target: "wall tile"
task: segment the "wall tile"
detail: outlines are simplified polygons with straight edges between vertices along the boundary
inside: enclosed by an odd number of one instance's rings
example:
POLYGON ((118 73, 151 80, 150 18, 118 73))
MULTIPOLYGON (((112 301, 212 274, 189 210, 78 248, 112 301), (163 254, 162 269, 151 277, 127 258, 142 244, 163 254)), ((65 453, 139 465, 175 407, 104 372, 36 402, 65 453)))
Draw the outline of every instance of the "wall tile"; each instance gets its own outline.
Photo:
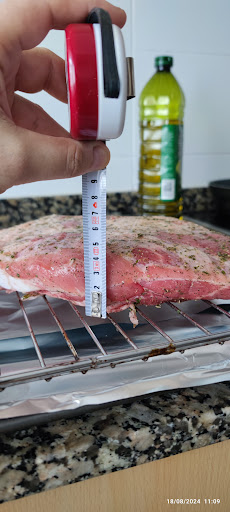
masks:
POLYGON ((160 46, 166 51, 188 52, 214 54, 230 54, 229 23, 229 0, 195 0, 191 1, 179 0, 166 0, 162 1, 154 0, 133 0, 133 17, 134 21, 133 30, 135 34, 134 44, 136 49, 141 50, 143 49, 147 50, 156 47, 156 45, 160 46))
POLYGON ((108 192, 116 192, 129 191, 133 189, 133 173, 134 165, 133 158, 129 157, 114 158, 112 157, 111 161, 108 167, 107 176, 107 188, 108 192))
POLYGON ((182 184, 184 188, 203 187, 208 186, 211 181, 219 180, 224 179, 230 179, 230 155, 185 155, 183 159, 183 175, 182 184))

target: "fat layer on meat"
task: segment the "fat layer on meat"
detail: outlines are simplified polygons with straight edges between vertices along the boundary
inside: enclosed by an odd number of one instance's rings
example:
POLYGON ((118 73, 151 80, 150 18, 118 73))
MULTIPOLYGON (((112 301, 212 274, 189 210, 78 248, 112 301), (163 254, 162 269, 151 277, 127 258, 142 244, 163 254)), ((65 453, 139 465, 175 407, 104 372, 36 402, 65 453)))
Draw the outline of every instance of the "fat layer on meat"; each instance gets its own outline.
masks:
MULTIPOLYGON (((230 240, 228 236, 207 229, 197 224, 168 217, 107 217, 107 312, 119 311, 137 303, 148 305, 155 305, 168 301, 199 299, 230 298, 230 240)), ((0 231, 0 286, 8 291, 18 291, 30 296, 41 294, 58 297, 71 301, 78 305, 84 305, 85 296, 82 221, 82 216, 67 216, 51 215, 0 231)))

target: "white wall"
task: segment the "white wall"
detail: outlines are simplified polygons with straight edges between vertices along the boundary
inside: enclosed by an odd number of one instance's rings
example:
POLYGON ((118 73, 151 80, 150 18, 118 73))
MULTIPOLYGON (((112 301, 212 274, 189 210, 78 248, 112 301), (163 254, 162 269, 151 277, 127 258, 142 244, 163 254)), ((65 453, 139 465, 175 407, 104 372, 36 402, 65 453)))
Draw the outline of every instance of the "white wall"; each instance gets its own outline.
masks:
MULTIPOLYGON (((186 98, 183 170, 183 187, 206 187, 210 181, 215 179, 230 178, 230 35, 229 31, 230 5, 229 0, 157 0, 114 0, 114 4, 121 6, 127 11, 127 23, 123 31, 125 40, 127 54, 135 57, 136 99, 127 103, 127 115, 124 132, 120 138, 108 144, 113 154, 108 169, 108 191, 123 191, 138 190, 138 158, 139 144, 138 121, 138 100, 141 90, 154 71, 153 62, 156 55, 168 54, 174 57, 174 73, 183 88, 186 98)), ((42 182, 14 187, 3 194, 1 198, 46 195, 76 194, 81 193, 81 177, 70 180, 58 180, 51 182, 42 182)), ((36 101, 63 126, 68 129, 68 108, 45 93, 34 94, 36 101)), ((64 34, 53 30, 42 43, 64 58, 64 34)))

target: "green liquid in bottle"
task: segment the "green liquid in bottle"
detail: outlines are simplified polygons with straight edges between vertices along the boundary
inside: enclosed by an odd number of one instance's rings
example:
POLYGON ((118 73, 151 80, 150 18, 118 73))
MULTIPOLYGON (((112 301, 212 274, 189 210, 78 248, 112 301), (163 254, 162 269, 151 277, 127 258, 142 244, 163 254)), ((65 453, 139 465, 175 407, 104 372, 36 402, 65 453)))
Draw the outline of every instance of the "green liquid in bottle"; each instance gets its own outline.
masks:
POLYGON ((185 102, 184 95, 180 86, 170 71, 173 62, 171 57, 157 57, 155 61, 157 67, 157 71, 150 80, 142 91, 140 98, 140 128, 141 142, 140 159, 139 182, 139 213, 143 215, 165 215, 177 217, 182 217, 181 178, 181 163, 182 149, 183 119, 185 102))

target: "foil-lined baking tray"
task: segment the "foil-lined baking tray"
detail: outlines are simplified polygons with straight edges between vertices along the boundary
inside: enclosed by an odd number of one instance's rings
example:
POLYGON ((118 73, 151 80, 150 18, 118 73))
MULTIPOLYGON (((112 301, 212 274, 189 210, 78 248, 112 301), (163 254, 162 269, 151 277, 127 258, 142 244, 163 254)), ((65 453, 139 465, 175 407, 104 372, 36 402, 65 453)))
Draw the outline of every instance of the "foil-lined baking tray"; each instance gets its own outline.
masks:
POLYGON ((103 406, 109 403, 145 395, 157 391, 213 383, 230 379, 230 301, 189 301, 178 304, 167 303, 159 307, 137 307, 138 326, 134 329, 129 317, 129 310, 112 314, 105 320, 94 319, 84 316, 84 309, 58 299, 42 297, 23 302, 18 294, 7 294, 1 290, 0 300, 0 430, 13 425, 26 425, 40 418, 53 417, 103 406))

